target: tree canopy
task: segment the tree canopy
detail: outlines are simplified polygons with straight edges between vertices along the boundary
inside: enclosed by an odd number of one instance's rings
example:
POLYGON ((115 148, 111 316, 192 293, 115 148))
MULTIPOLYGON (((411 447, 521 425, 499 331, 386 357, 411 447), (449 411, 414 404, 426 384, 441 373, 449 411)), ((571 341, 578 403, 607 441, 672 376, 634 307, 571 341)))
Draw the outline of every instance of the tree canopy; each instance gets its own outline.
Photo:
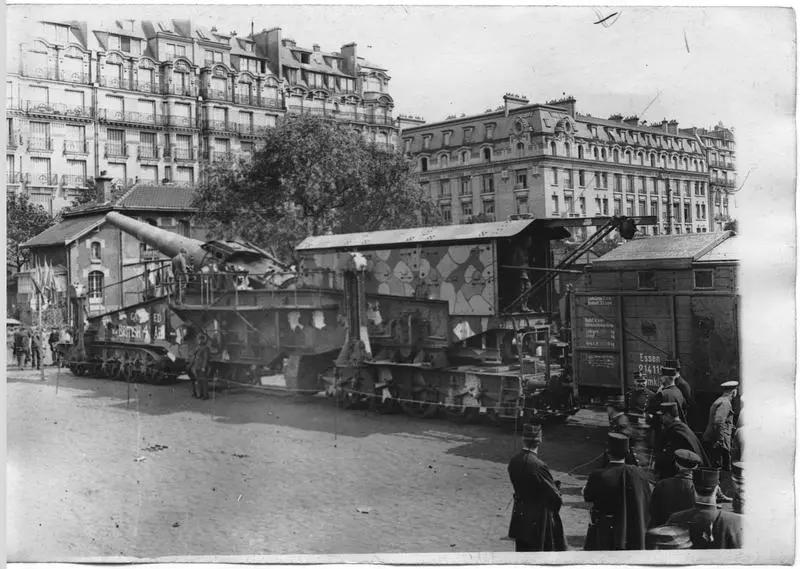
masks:
POLYGON ((195 200, 199 220, 208 226, 212 237, 247 239, 266 248, 284 260, 292 260, 294 247, 306 236, 329 232, 344 233, 406 227, 439 223, 438 213, 415 179, 411 163, 400 154, 383 150, 349 127, 318 117, 307 115, 285 120, 267 132, 262 145, 249 160, 209 164, 195 200))
POLYGON ((20 245, 43 231, 55 223, 55 219, 41 206, 30 201, 25 193, 21 192, 14 193, 10 192, 7 195, 7 261, 15 266, 19 273, 29 257, 29 252, 20 249, 20 245))

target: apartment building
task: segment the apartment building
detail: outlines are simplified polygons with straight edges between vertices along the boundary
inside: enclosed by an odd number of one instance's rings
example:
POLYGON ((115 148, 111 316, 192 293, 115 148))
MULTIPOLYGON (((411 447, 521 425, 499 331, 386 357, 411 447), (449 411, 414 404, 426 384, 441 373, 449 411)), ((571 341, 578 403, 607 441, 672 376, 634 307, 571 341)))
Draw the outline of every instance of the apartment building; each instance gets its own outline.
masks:
POLYGON ((91 28, 84 22, 40 22, 38 34, 20 45, 18 52, 10 53, 6 86, 7 120, 7 186, 10 192, 22 189, 52 214, 69 204, 74 193, 103 171, 125 188, 137 182, 155 183, 164 181, 191 186, 202 176, 204 164, 253 152, 266 130, 287 114, 316 113, 347 123, 376 143, 393 149, 397 131, 392 118, 393 101, 388 92, 387 71, 357 56, 355 43, 332 53, 298 47, 292 40, 281 38, 280 28, 245 36, 193 25, 189 19, 159 22, 126 20, 101 28, 91 28))
POLYGON ((417 117, 399 117, 404 152, 415 160, 421 183, 448 222, 462 223, 476 217, 503 220, 514 214, 531 214, 537 217, 577 217, 619 214, 631 216, 657 216, 658 224, 641 228, 647 234, 705 232, 714 230, 709 199, 710 176, 707 143, 691 130, 680 129, 675 120, 650 125, 634 116, 613 115, 606 119, 576 112, 576 100, 570 97, 533 105, 523 96, 505 94, 502 106, 479 115, 452 117, 437 123, 426 123, 417 117))
POLYGON ((693 129, 702 142, 706 149, 710 180, 710 193, 708 202, 709 210, 709 216, 715 231, 723 230, 725 224, 730 221, 735 213, 732 207, 731 196, 736 190, 737 183, 735 161, 735 139, 733 131, 720 123, 712 129, 693 129))

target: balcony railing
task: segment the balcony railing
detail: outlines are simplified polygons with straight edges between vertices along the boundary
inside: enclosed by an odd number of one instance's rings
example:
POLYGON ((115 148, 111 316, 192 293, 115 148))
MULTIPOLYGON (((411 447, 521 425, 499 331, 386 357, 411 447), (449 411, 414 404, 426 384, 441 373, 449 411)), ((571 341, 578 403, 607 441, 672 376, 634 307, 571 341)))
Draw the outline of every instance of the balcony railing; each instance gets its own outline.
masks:
POLYGON ((58 175, 49 173, 31 173, 27 174, 30 185, 41 186, 58 186, 58 175))
POLYGON ((160 92, 159 86, 157 82, 142 81, 134 82, 132 86, 135 91, 147 93, 151 93, 155 94, 160 92))
POLYGON ((60 78, 62 81, 75 83, 86 84, 91 83, 91 78, 89 74, 82 72, 76 72, 60 71, 60 78))
POLYGON ((137 152, 137 158, 140 160, 159 160, 159 147, 148 145, 143 145, 139 144, 137 152))
POLYGON ((203 88, 201 93, 204 98, 211 100, 220 100, 225 101, 229 100, 228 90, 223 90, 207 88, 203 88))
POLYGON ((226 120, 204 119, 202 121, 202 128, 207 130, 224 131, 235 132, 237 127, 236 123, 233 123, 226 120))
POLYGON ((22 172, 8 171, 7 174, 7 184, 20 184, 28 181, 28 174, 23 174, 22 172))
POLYGON ((88 177, 85 175, 62 175, 62 185, 66 187, 88 187, 88 177))
POLYGON ((736 184, 735 180, 723 179, 720 178, 716 179, 711 178, 711 184, 727 188, 735 188, 736 184))
POLYGON ((723 169, 733 170, 736 168, 732 162, 728 162, 723 160, 713 159, 713 158, 708 160, 709 167, 713 167, 723 169))
POLYGON ((38 67, 34 68, 25 68, 22 74, 27 77, 49 79, 58 79, 58 74, 56 68, 51 68, 38 67))
POLYGON ((9 132, 7 138, 7 149, 14 149, 18 147, 18 146, 22 144, 22 139, 21 135, 18 130, 14 130, 9 132))
POLYGON ((100 77, 99 81, 100 85, 106 87, 123 89, 130 90, 131 88, 131 83, 128 78, 112 77, 100 77))
POLYGON ((121 122, 154 125, 160 125, 165 123, 164 115, 158 115, 150 113, 144 113, 133 111, 114 111, 102 108, 98 110, 99 119, 109 122, 121 122))
POLYGON ((195 127, 195 121, 194 117, 189 116, 187 117, 171 115, 167 117, 167 124, 171 126, 191 127, 195 127))
POLYGON ((172 146, 171 151, 171 155, 175 161, 194 161, 196 154, 196 148, 192 147, 188 148, 180 148, 176 146, 172 146))
POLYGON ((367 123, 374 124, 391 126, 394 124, 394 120, 390 117, 378 116, 367 116, 367 123))
POLYGON ((104 148, 105 152, 104 153, 105 157, 122 157, 127 158, 129 154, 128 155, 128 151, 127 144, 121 143, 106 143, 104 148))
POLYGON ((262 98, 258 101, 257 106, 265 108, 272 108, 279 109, 283 107, 280 100, 276 98, 262 98))
POLYGON ((34 114, 54 116, 65 116, 72 117, 91 118, 92 112, 90 107, 79 105, 69 105, 62 103, 52 103, 30 100, 25 101, 25 109, 28 114, 34 114))
POLYGON ((48 137, 31 137, 28 140, 27 150, 31 151, 52 151, 52 138, 48 137))
POLYGON ((251 94, 236 93, 234 96, 234 100, 237 104, 252 105, 256 105, 257 97, 251 94))
POLYGON ((88 154, 88 143, 84 140, 65 140, 63 144, 63 154, 88 154))
POLYGON ((185 85, 170 84, 166 85, 162 88, 162 94, 168 94, 188 96, 192 96, 192 97, 196 95, 196 89, 190 85, 185 85))

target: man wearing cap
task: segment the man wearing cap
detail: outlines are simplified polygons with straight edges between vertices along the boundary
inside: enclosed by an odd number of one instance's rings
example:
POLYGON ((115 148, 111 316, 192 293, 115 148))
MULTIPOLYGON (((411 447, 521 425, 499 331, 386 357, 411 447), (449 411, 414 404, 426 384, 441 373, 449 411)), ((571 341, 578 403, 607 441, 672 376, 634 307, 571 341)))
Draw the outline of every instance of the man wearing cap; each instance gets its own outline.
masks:
POLYGON ((677 473, 673 476, 659 481, 653 490, 650 506, 650 527, 660 526, 666 522, 670 515, 676 512, 692 508, 694 504, 693 470, 700 466, 702 459, 695 453, 686 449, 679 449, 674 452, 677 473))
POLYGON ((210 349, 208 345, 208 337, 204 334, 200 334, 197 347, 195 349, 190 367, 191 376, 193 376, 197 384, 198 389, 198 393, 195 393, 195 382, 193 382, 193 396, 205 400, 209 399, 207 369, 210 356, 210 349))
POLYGON ((656 449, 655 466, 656 473, 659 478, 669 478, 676 473, 674 460, 675 452, 680 449, 688 449, 700 457, 702 466, 708 466, 710 462, 701 442, 694 433, 679 417, 679 409, 676 402, 661 403, 660 409, 662 429, 656 449))
POLYGON ((508 466, 508 471, 514 490, 514 506, 508 536, 516 541, 516 551, 566 551, 566 543, 559 511, 562 503, 561 493, 546 464, 537 456, 542 439, 541 425, 525 424, 523 428, 523 449, 512 458, 508 466))
POLYGON ((693 392, 691 387, 687 380, 681 374, 680 360, 667 360, 665 363, 665 367, 672 368, 675 370, 674 379, 675 386, 680 390, 685 400, 687 409, 691 408, 694 404, 693 392))
POLYGON ((712 464, 716 467, 729 471, 731 462, 731 443, 734 417, 732 401, 737 394, 738 382, 734 381, 729 381, 722 384, 723 393, 712 405, 709 412, 709 420, 703 436, 703 441, 710 453, 712 464))
POLYGON ((181 247, 177 255, 174 256, 171 261, 172 270, 176 288, 175 292, 176 304, 182 304, 188 277, 187 274, 188 270, 187 251, 184 247, 181 247))
POLYGON ((649 483, 645 473, 637 467, 625 464, 625 458, 629 451, 629 439, 620 433, 609 433, 607 452, 611 463, 605 468, 593 471, 590 475, 583 491, 584 500, 592 503, 591 520, 584 548, 588 550, 636 550, 645 548, 645 537, 648 520, 648 508, 651 495, 649 483))
MULTIPOLYGON (((625 412, 625 398, 622 396, 613 396, 608 398, 607 403, 607 410, 609 422, 609 432, 620 433, 633 440, 633 431, 628 418, 625 412)), ((626 464, 630 464, 638 466, 639 462, 632 448, 630 448, 625 460, 626 464)), ((605 466, 608 464, 608 458, 606 458, 605 466)))
POLYGON ((679 416, 682 422, 686 423, 686 401, 682 393, 675 384, 675 380, 676 368, 665 366, 661 368, 661 378, 662 386, 656 394, 651 403, 650 410, 652 413, 656 413, 662 403, 668 403, 675 402, 678 406, 679 416))
POLYGON ((633 372, 634 387, 627 393, 626 399, 628 415, 634 423, 638 423, 642 418, 646 419, 649 402, 655 397, 655 393, 650 390, 646 387, 646 379, 642 376, 640 372, 633 372))
POLYGON ((669 517, 667 524, 680 526, 688 528, 693 549, 737 549, 742 547, 742 515, 720 509, 716 502, 716 495, 719 484, 719 469, 699 468, 693 472, 693 479, 695 490, 695 502, 694 507, 674 514, 669 517))

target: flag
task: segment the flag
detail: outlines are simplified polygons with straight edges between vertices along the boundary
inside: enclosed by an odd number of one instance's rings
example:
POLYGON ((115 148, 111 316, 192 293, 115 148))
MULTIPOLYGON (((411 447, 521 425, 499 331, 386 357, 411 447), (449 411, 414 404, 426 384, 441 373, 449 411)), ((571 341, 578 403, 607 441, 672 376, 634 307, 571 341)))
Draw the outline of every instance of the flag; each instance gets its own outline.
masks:
POLYGON ((43 278, 43 272, 41 267, 37 262, 33 267, 30 272, 30 277, 33 284, 36 290, 37 294, 39 294, 42 292, 43 278))

